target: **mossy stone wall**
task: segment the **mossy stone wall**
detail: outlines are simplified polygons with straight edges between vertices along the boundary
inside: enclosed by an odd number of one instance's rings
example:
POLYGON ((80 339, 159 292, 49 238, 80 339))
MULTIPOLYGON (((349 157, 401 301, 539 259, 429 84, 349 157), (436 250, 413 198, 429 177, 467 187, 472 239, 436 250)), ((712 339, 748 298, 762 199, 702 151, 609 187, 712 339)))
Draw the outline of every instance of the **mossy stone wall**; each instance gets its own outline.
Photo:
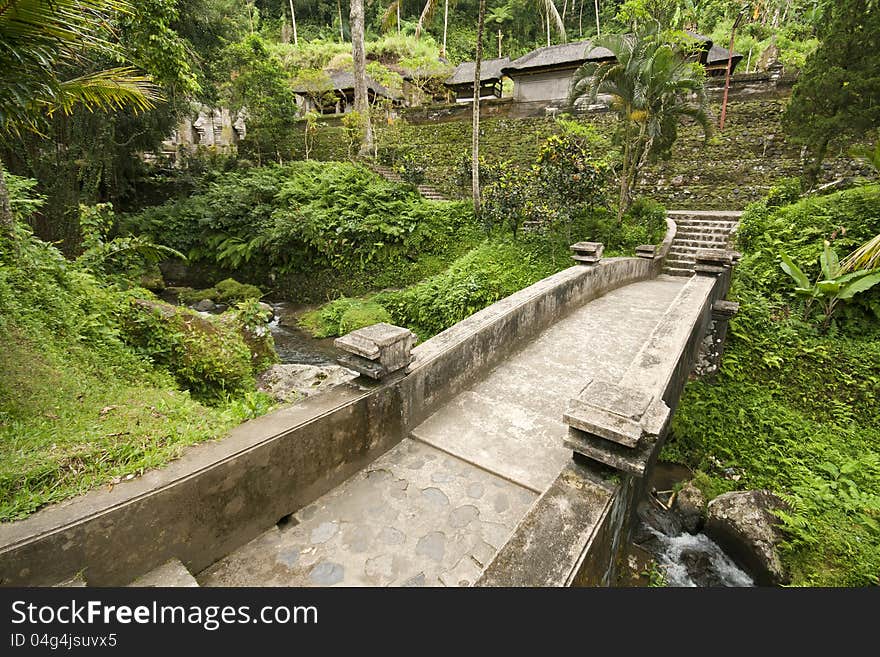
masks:
MULTIPOLYGON (((758 94, 754 97, 738 97, 729 101, 724 132, 716 131, 707 143, 696 125, 682 127, 670 160, 652 164, 646 168, 640 181, 639 193, 650 196, 672 209, 743 209, 747 203, 760 199, 780 178, 799 176, 803 168, 801 148, 787 141, 781 127, 781 118, 788 100, 787 94, 779 95, 758 94)), ((460 186, 459 163, 470 154, 471 125, 469 112, 452 109, 441 119, 427 120, 425 112, 410 111, 411 121, 403 118, 391 125, 382 125, 378 132, 380 158, 405 149, 426 169, 426 182, 452 198, 468 196, 469 186, 460 186)), ((492 115, 481 120, 481 155, 489 161, 510 160, 526 167, 533 162, 544 139, 559 130, 553 117, 511 118, 516 106, 509 103, 492 109, 492 115)), ((348 156, 344 133, 337 119, 329 119, 316 135, 313 157, 320 160, 345 160, 348 156)), ((843 176, 867 173, 858 162, 851 159, 841 147, 839 151, 830 153, 819 182, 830 181, 843 176)), ((613 115, 603 112, 583 114, 578 120, 596 125, 604 134, 611 135, 614 125, 613 115)), ((720 99, 715 99, 710 106, 715 125, 720 114, 720 99)))

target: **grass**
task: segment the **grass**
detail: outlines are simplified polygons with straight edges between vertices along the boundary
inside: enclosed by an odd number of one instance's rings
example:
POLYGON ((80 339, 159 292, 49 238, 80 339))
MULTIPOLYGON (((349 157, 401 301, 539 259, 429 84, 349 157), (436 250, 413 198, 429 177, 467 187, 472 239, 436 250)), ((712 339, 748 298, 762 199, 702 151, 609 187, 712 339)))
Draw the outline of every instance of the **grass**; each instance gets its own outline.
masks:
POLYGON ((77 359, 65 358, 41 349, 19 333, 11 335, 0 355, 3 386, 0 397, 0 522, 23 518, 45 505, 67 499, 101 485, 108 485, 160 466, 180 456, 185 446, 219 437, 253 414, 240 400, 213 407, 194 401, 187 392, 176 389, 169 375, 153 374, 132 381, 86 367, 77 359))

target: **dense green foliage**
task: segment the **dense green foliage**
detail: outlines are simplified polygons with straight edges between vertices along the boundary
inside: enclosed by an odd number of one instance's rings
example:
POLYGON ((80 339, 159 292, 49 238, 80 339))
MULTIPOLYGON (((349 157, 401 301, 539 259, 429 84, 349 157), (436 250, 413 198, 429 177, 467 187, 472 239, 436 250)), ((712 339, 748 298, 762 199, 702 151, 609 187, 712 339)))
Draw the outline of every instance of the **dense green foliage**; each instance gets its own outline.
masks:
POLYGON ((344 319, 350 309, 362 309, 375 318, 389 316, 395 324, 408 327, 422 339, 427 339, 489 305, 562 269, 571 266, 569 246, 572 240, 605 240, 608 255, 631 254, 635 246, 662 239, 661 222, 665 229, 665 209, 654 203, 640 200, 620 225, 611 213, 599 210, 572 218, 571 224, 552 226, 539 231, 527 232, 515 239, 503 226, 468 252, 449 263, 445 270, 402 289, 384 290, 365 299, 340 298, 303 316, 303 325, 319 337, 341 335, 346 327, 344 319))
POLYGON ((807 170, 808 179, 811 184, 815 182, 829 143, 833 139, 860 137, 869 131, 880 128, 880 29, 880 9, 873 0, 845 0, 834 4, 829 23, 819 32, 823 39, 821 46, 807 60, 802 74, 793 91, 792 100, 786 111, 785 126, 797 141, 808 147, 813 160, 807 170))
POLYGON ((783 495, 792 508, 781 516, 787 535, 783 556, 796 584, 839 585, 877 584, 880 567, 880 427, 877 410, 880 388, 880 295, 876 288, 845 304, 825 334, 816 320, 802 321, 803 308, 777 258, 784 250, 812 277, 816 276, 823 238, 831 240, 841 254, 880 232, 880 187, 875 185, 776 207, 754 203, 744 215, 738 239, 744 256, 736 271, 731 297, 741 303, 740 312, 732 321, 722 369, 716 383, 690 382, 674 420, 674 437, 664 450, 664 458, 682 460, 703 471, 697 480, 713 494, 736 488, 768 488, 783 495))
POLYGON ((322 300, 332 292, 362 293, 367 290, 413 282, 435 272, 441 261, 465 251, 479 237, 466 206, 459 203, 428 203, 408 187, 388 182, 362 167, 346 163, 297 162, 286 166, 274 166, 221 175, 206 183, 198 194, 143 211, 125 221, 126 227, 187 253, 192 260, 244 272, 255 280, 271 283, 284 295, 297 300, 322 300))
MULTIPOLYGON (((209 322, 183 310, 160 306, 126 277, 125 267, 110 275, 87 257, 70 262, 54 246, 38 240, 19 224, 13 239, 0 239, 0 330, 4 347, 0 356, 0 521, 23 517, 41 506, 160 465, 179 455, 185 445, 218 437, 235 424, 269 409, 268 399, 253 391, 251 351, 242 334, 242 318, 230 313, 225 322, 209 322), (169 322, 143 310, 150 306, 174 314, 169 322), (206 327, 201 333, 196 330, 197 320, 206 327)), ((34 182, 10 177, 13 211, 20 222, 42 202, 30 192, 34 182)))

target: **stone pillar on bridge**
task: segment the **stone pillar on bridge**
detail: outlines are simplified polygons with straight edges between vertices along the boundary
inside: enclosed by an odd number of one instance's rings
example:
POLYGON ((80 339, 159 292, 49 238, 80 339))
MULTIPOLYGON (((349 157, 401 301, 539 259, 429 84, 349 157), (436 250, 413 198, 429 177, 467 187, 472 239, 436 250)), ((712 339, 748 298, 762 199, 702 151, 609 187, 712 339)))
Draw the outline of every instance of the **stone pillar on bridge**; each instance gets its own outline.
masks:
POLYGON ((739 308, 739 303, 721 299, 715 302, 712 307, 710 325, 702 344, 694 368, 694 372, 697 376, 712 380, 720 368, 726 339, 726 335, 730 319, 735 315, 739 308))
POLYGON ((570 403, 562 418, 569 425, 568 434, 564 441, 565 446, 590 461, 640 478, 644 476, 656 454, 655 446, 666 430, 672 412, 663 400, 645 391, 594 379, 570 403))
POLYGON ((593 242, 579 242, 569 246, 573 253, 572 258, 579 264, 589 266, 595 266, 601 259, 604 248, 603 243, 593 242))
POLYGON ((402 371, 412 362, 411 349, 416 340, 416 335, 408 329, 385 323, 377 323, 351 332, 335 340, 335 346, 346 353, 337 360, 340 364, 361 374, 377 380, 384 378, 391 374, 402 371))

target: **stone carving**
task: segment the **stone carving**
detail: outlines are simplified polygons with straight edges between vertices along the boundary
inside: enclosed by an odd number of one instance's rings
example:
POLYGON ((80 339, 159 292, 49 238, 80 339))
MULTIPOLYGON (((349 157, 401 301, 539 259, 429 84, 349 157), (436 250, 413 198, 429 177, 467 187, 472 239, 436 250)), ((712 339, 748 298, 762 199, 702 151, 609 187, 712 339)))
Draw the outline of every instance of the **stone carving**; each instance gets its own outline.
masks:
POLYGON ((564 444, 575 452, 613 468, 639 476, 644 474, 656 442, 665 429, 671 414, 669 407, 663 401, 643 391, 598 380, 589 383, 575 399, 571 399, 562 419, 569 425, 569 432, 564 444))
POLYGON ((411 349, 416 340, 416 335, 407 329, 386 323, 378 323, 352 332, 335 340, 335 346, 348 353, 338 359, 341 365, 374 379, 379 379, 405 368, 412 360, 411 349))
POLYGON ((590 266, 595 264, 601 259, 604 248, 603 243, 593 242, 579 242, 569 246, 573 253, 572 258, 578 263, 590 266))

